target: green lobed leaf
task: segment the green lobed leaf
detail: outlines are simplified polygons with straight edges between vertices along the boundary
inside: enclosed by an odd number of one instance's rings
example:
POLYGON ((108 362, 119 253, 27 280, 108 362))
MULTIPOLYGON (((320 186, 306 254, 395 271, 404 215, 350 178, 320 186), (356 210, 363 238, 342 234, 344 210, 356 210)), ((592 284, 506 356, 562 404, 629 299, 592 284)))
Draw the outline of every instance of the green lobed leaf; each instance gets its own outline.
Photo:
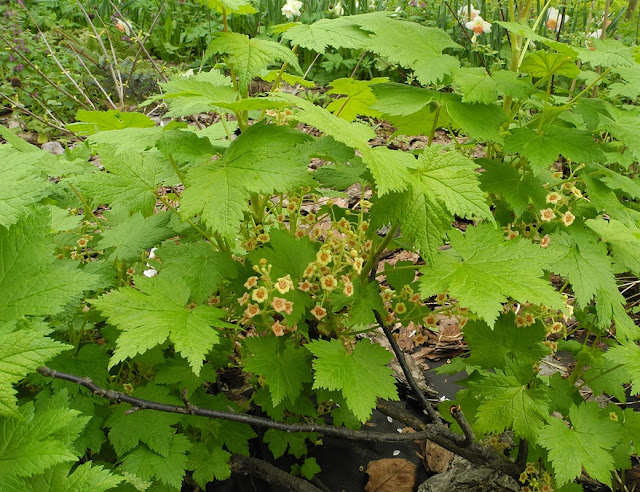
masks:
POLYGON ((308 141, 312 138, 301 132, 277 125, 255 124, 250 127, 235 140, 222 158, 189 170, 185 178, 186 188, 181 197, 181 211, 189 216, 199 214, 208 227, 225 238, 234 241, 243 217, 243 212, 248 210, 248 200, 251 193, 271 194, 275 192, 285 192, 307 183, 309 179, 308 161, 296 146, 308 141))
POLYGON ((0 225, 0 321, 8 321, 25 316, 51 316, 60 312, 65 305, 80 298, 83 292, 99 286, 99 279, 95 276, 77 269, 77 264, 57 260, 54 255, 54 247, 50 230, 51 219, 47 209, 41 209, 22 218, 8 230, 0 225))
POLYGON ((604 40, 589 38, 590 48, 575 48, 578 52, 578 56, 582 62, 591 64, 594 67, 600 66, 605 67, 632 67, 636 66, 633 47, 627 46, 618 40, 609 38, 604 40))
POLYGON ((264 39, 252 38, 243 34, 232 32, 220 32, 210 43, 203 58, 203 63, 215 54, 222 54, 226 56, 228 65, 234 69, 241 91, 246 91, 253 77, 258 75, 271 64, 278 62, 285 62, 298 71, 301 72, 296 55, 287 47, 273 41, 264 39))
POLYGON ((548 282, 542 279, 543 269, 547 267, 546 253, 540 247, 525 239, 517 238, 506 242, 502 230, 497 230, 489 225, 481 224, 474 227, 467 227, 465 236, 453 229, 449 234, 452 250, 439 253, 435 258, 434 263, 422 270, 423 274, 420 280, 420 292, 425 298, 447 290, 451 296, 457 298, 462 306, 467 307, 487 322, 492 327, 504 303, 509 298, 523 302, 545 305, 553 309, 563 309, 562 298, 548 282))
POLYGON ((371 105, 376 101, 370 86, 388 81, 388 78, 384 78, 374 78, 366 81, 356 80, 349 78, 336 79, 331 82, 332 89, 328 90, 328 94, 338 94, 347 96, 335 99, 325 108, 335 115, 348 121, 352 121, 360 115, 378 118, 382 115, 379 111, 371 109, 371 105))
POLYGON ((301 393, 304 383, 311 382, 310 358, 309 353, 289 339, 269 335, 265 337, 249 337, 244 340, 245 346, 249 353, 244 359, 244 369, 257 375, 264 377, 270 392, 274 407, 287 397, 293 403, 301 393))
POLYGON ((19 480, 13 487, 9 486, 5 492, 40 492, 44 491, 67 492, 104 492, 118 486, 125 479, 121 476, 115 475, 109 470, 100 465, 95 465, 90 461, 77 466, 72 472, 70 464, 62 464, 47 469, 43 474, 19 480))
POLYGON ((75 185, 97 204, 108 204, 113 208, 120 208, 130 212, 140 211, 146 217, 153 213, 156 202, 155 191, 166 181, 172 181, 176 179, 174 171, 158 151, 133 153, 125 156, 118 153, 114 147, 104 145, 100 149, 100 156, 101 162, 107 172, 98 172, 66 178, 69 183, 75 185))
POLYGON ((525 72, 530 74, 535 77, 539 78, 550 77, 554 75, 562 75, 573 79, 577 77, 580 72, 580 70, 573 58, 561 53, 554 53, 546 51, 536 51, 526 56, 521 65, 520 69, 525 72))
POLYGON ((460 89, 463 95, 462 102, 467 103, 475 103, 488 104, 493 103, 497 100, 499 84, 482 68, 478 67, 471 68, 466 66, 455 71, 453 75, 454 82, 460 89))
POLYGON ((632 386, 632 394, 638 394, 640 391, 640 347, 635 343, 628 342, 609 348, 605 353, 604 357, 614 365, 623 364, 626 382, 631 382, 632 386))
POLYGON ((541 134, 527 128, 512 129, 509 135, 505 137, 504 151, 508 153, 519 153, 530 161, 533 170, 536 175, 540 174, 542 170, 547 169, 557 160, 559 154, 576 163, 587 163, 596 162, 604 159, 604 154, 593 138, 591 133, 571 128, 547 125, 542 127, 543 133, 541 134))
POLYGON ((540 445, 550 451, 548 455, 552 465, 556 482, 560 486, 580 476, 583 468, 593 478, 607 485, 611 485, 611 475, 615 468, 611 451, 622 438, 621 427, 618 423, 612 421, 598 406, 597 402, 587 402, 577 406, 572 406, 569 412, 571 428, 560 418, 550 418, 542 430, 537 440, 540 445))
POLYGON ((534 373, 531 364, 525 361, 508 358, 503 369, 496 368, 494 373, 487 373, 477 380, 466 383, 473 394, 482 395, 482 400, 479 404, 476 419, 477 426, 484 432, 491 432, 500 433, 508 429, 512 429, 515 435, 535 442, 549 413, 549 398, 546 386, 529 387, 534 373))
POLYGON ((375 223, 387 221, 400 224, 403 232, 409 240, 414 241, 422 254, 432 261, 435 253, 441 245, 456 215, 461 217, 486 219, 493 222, 493 217, 486 203, 484 194, 479 187, 478 174, 474 171, 478 166, 471 160, 454 151, 442 153, 437 147, 424 149, 417 162, 417 167, 412 173, 411 185, 408 191, 401 194, 391 194, 378 200, 372 211, 375 223))
POLYGON ((92 301, 110 323, 117 326, 122 332, 118 338, 117 345, 110 363, 109 368, 125 360, 163 343, 168 339, 174 344, 175 350, 187 359, 195 374, 199 374, 206 354, 219 339, 218 328, 233 326, 221 320, 227 316, 225 311, 211 306, 199 305, 191 309, 187 305, 190 295, 189 289, 184 279, 167 277, 161 275, 153 278, 136 277, 135 282, 136 288, 123 287, 92 301))
POLYGON ((21 418, 0 418, 0 489, 4 490, 3 482, 13 477, 30 477, 44 472, 49 468, 62 463, 75 461, 79 458, 71 445, 85 426, 89 418, 81 416, 79 411, 69 409, 66 392, 37 403, 29 402, 18 409, 21 418))
POLYGON ((519 170, 509 163, 498 160, 481 159, 476 161, 484 170, 479 177, 482 189, 487 192, 501 196, 519 218, 532 204, 535 210, 546 208, 546 191, 542 185, 546 182, 541 175, 535 176, 525 169, 519 170))
POLYGON ((115 260, 130 261, 141 257, 143 251, 157 244, 175 233, 167 225, 171 216, 171 212, 162 212, 145 218, 139 211, 111 229, 103 232, 96 248, 104 250, 113 249, 108 259, 111 262, 115 260))
POLYGON ((67 350, 72 347, 45 337, 52 331, 46 323, 33 320, 27 320, 18 324, 14 322, 0 323, 0 416, 7 417, 20 417, 17 405, 16 392, 12 387, 30 373, 63 351, 67 350))
POLYGON ((324 54, 328 46, 336 48, 342 48, 359 49, 365 47, 370 38, 370 33, 361 28, 353 23, 352 16, 347 17, 339 17, 335 19, 321 19, 309 25, 305 24, 297 23, 283 32, 282 37, 285 39, 290 40, 292 44, 324 54))
POLYGON ((190 449, 191 444, 185 436, 181 434, 175 434, 168 443, 170 449, 168 456, 162 456, 152 451, 144 445, 139 445, 131 452, 124 457, 121 467, 122 471, 131 473, 144 480, 156 479, 170 487, 176 490, 180 490, 182 485, 187 465, 187 457, 186 452, 190 449))
POLYGON ((540 360, 549 352, 543 341, 546 337, 546 331, 542 323, 538 322, 528 327, 516 327, 515 317, 513 313, 501 315, 492 328, 482 321, 469 320, 464 327, 464 336, 470 350, 470 356, 465 362, 469 365, 479 366, 485 369, 499 368, 503 370, 510 359, 524 361, 532 364, 540 360))
POLYGON ((203 241, 176 244, 172 241, 166 241, 153 253, 161 261, 155 264, 162 275, 173 278, 183 278, 190 288, 190 295, 194 302, 202 303, 222 285, 227 281, 235 279, 239 273, 239 264, 228 254, 216 251, 210 243, 203 241))
POLYGON ((622 265, 635 275, 640 276, 640 228, 633 226, 629 227, 618 220, 611 218, 607 221, 602 217, 595 219, 589 219, 585 221, 585 225, 597 233, 602 241, 608 243, 615 261, 622 265))
POLYGON ((299 458, 308 453, 308 449, 306 443, 307 439, 313 442, 317 439, 317 434, 297 432, 293 433, 281 431, 274 429, 269 429, 264 434, 263 439, 276 459, 282 456, 287 452, 297 458, 299 458))
POLYGON ((187 469, 193 470, 193 478, 200 487, 204 490, 209 482, 216 480, 226 480, 231 476, 230 461, 231 455, 220 447, 216 447, 212 449, 204 443, 200 442, 193 445, 190 450, 187 463, 187 469))
MULTIPOLYGON (((173 413, 149 411, 139 411, 129 414, 130 405, 119 405, 114 409, 106 422, 105 427, 109 428, 109 441, 119 457, 121 457, 138 446, 141 442, 147 445, 150 450, 160 455, 167 457, 171 451, 170 446, 172 439, 176 432, 175 425, 180 421, 181 416, 173 413)), ((145 386, 135 388, 134 397, 172 404, 180 404, 180 400, 170 396, 167 388, 150 383, 145 386)))
POLYGON ((370 418, 372 409, 376 406, 377 398, 397 400, 398 396, 391 370, 385 366, 392 359, 392 354, 382 347, 365 339, 358 341, 350 354, 340 341, 333 339, 329 341, 315 340, 305 346, 316 358, 314 362, 314 388, 322 388, 341 391, 349 408, 360 421, 364 422, 370 418))
POLYGON ((27 215, 30 206, 38 202, 52 191, 50 184, 38 166, 45 154, 44 152, 19 152, 4 144, 0 149, 0 182, 10 184, 0 188, 0 226, 8 227, 17 222, 22 216, 27 215))

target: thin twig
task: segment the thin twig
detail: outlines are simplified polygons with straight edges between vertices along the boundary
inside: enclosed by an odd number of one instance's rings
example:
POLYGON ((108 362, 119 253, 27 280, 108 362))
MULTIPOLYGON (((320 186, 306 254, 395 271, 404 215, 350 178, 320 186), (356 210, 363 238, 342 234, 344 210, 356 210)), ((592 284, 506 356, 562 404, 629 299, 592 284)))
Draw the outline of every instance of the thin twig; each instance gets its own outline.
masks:
MULTIPOLYGON (((132 36, 139 46, 138 52, 135 55, 129 75, 127 79, 127 86, 130 82, 141 51, 143 52, 152 65, 154 69, 165 83, 169 80, 160 69, 146 48, 145 43, 155 26, 167 4, 167 0, 163 4, 154 19, 149 29, 145 35, 142 41, 136 36, 132 36)), ((131 33, 134 34, 133 28, 129 23, 115 4, 110 0, 109 2, 131 33)))
POLYGON ((287 432, 301 432, 320 433, 326 435, 331 435, 353 440, 381 442, 400 442, 424 439, 432 439, 441 429, 430 425, 427 430, 409 435, 394 432, 357 431, 341 427, 336 427, 328 425, 304 424, 290 424, 248 414, 214 410, 198 407, 194 405, 186 406, 173 405, 137 398, 124 393, 106 389, 98 386, 89 378, 57 371, 47 367, 39 367, 38 372, 44 376, 65 380, 82 386, 88 389, 95 395, 117 403, 124 402, 135 406, 140 410, 151 410, 221 419, 242 423, 253 426, 270 428, 287 432))
POLYGON ((105 58, 105 61, 109 67, 114 85, 118 93, 119 101, 122 107, 124 107, 124 100, 122 90, 122 82, 120 76, 115 74, 114 63, 117 63, 113 50, 113 46, 111 46, 114 58, 112 62, 102 39, 89 15, 80 1, 76 0, 76 3, 83 13, 85 18, 94 34, 95 38, 99 45, 105 58))
POLYGON ((37 120, 46 125, 59 131, 67 133, 72 135, 73 133, 66 129, 58 126, 52 123, 47 121, 41 117, 35 114, 29 110, 24 106, 22 104, 18 103, 5 94, 0 91, 0 96, 10 102, 14 106, 21 111, 37 120))
POLYGON ((26 63, 42 78, 53 87, 60 92, 71 99, 75 102, 83 107, 84 109, 88 110, 92 109, 90 107, 78 99, 53 81, 43 72, 38 68, 14 46, 0 33, 0 39, 16 54, 26 63))
POLYGON ((238 473, 248 473, 270 484, 285 488, 290 491, 295 492, 321 492, 323 491, 302 478, 296 477, 265 461, 256 458, 239 455, 234 455, 231 460, 231 471, 238 473))
POLYGON ((457 406, 455 405, 450 407, 450 413, 456 421, 464 433, 465 439, 461 444, 467 446, 471 445, 475 441, 475 437, 474 433, 464 415, 459 405, 457 406))
POLYGON ((81 65, 85 70, 89 76, 97 86, 98 88, 103 94, 113 109, 117 109, 117 107, 109 95, 90 70, 84 62, 82 58, 76 49, 70 44, 68 44, 69 49, 71 49, 75 55, 81 65))
POLYGON ((58 67, 65 76, 74 86, 78 91, 86 100, 91 108, 95 110, 96 108, 95 106, 89 97, 82 89, 77 83, 74 79, 64 67, 58 59, 49 43, 48 42, 45 35, 40 29, 35 19, 27 8, 22 1, 20 4, 25 11, 28 15, 39 33, 48 50, 50 55, 58 67))

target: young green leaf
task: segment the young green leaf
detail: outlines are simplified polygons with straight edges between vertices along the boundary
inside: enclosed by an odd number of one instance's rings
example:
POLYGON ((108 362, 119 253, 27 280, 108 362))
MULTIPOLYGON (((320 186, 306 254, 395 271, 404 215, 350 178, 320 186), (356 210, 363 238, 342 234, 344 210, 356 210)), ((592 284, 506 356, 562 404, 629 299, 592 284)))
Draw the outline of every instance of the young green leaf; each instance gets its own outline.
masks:
POLYGON ((398 396, 391 370, 385 366, 393 356, 380 346, 364 339, 357 342, 350 353, 346 351, 344 345, 335 339, 329 341, 316 340, 306 345, 316 358, 314 362, 314 388, 322 388, 341 391, 349 408, 363 423, 369 418, 378 398, 397 400, 398 396))
POLYGON ((327 110, 340 117, 348 121, 353 121, 357 116, 362 115, 377 118, 381 117, 381 113, 371 108, 376 99, 371 90, 371 86, 380 83, 387 82, 388 78, 375 78, 365 81, 356 80, 349 78, 337 79, 331 82, 332 89, 328 90, 328 94, 338 94, 347 96, 335 99, 327 106, 327 110))
POLYGON ((135 281, 136 288, 124 287, 100 297, 93 302, 96 306, 108 319, 110 323, 115 325, 124 332, 118 337, 117 346, 110 363, 110 368, 122 361, 142 353, 164 342, 168 338, 174 344, 175 350, 187 359, 195 374, 199 374, 206 354, 219 339, 218 327, 233 326, 221 320, 228 314, 224 311, 211 306, 201 305, 191 309, 187 304, 190 296, 190 291, 185 281, 180 278, 163 277, 162 275, 154 278, 137 277, 135 281))
POLYGON ((269 429, 264 434, 263 439, 276 459, 282 456, 287 452, 297 458, 307 454, 308 450, 306 443, 307 439, 313 442, 317 439, 317 434, 296 432, 292 433, 281 431, 274 429, 269 429))
POLYGON ((187 470, 193 470, 193 478, 200 487, 205 490, 208 483, 214 480, 226 480, 231 476, 230 461, 231 454, 219 447, 211 449, 204 443, 200 442, 193 445, 190 450, 188 457, 187 466, 187 470))
MULTIPOLYGON (((176 431, 174 427, 181 419, 180 415, 173 413, 146 411, 138 411, 130 414, 126 412, 131 408, 127 405, 120 405, 114 408, 104 427, 110 428, 109 435, 109 441, 120 458, 143 442, 154 452, 165 457, 170 455, 170 444, 176 431)), ((179 405, 180 400, 168 395, 169 391, 166 387, 149 384, 143 387, 135 388, 135 397, 172 404, 179 405)))
POLYGON ((309 457, 311 458, 306 458, 304 462, 300 468, 300 474, 308 480, 312 480, 314 476, 322 471, 315 457, 309 457))
POLYGON ((187 457, 186 453, 192 445, 185 436, 181 434, 177 434, 168 442, 169 452, 168 456, 162 456, 152 451, 144 445, 140 444, 130 453, 126 455, 122 461, 121 470, 127 472, 132 473, 144 480, 155 479, 177 490, 181 488, 187 465, 187 457))
POLYGON ((504 370, 496 368, 494 373, 488 373, 472 382, 468 382, 469 389, 476 395, 481 395, 482 400, 478 406, 476 420, 478 428, 484 432, 491 432, 500 433, 507 429, 513 429, 516 436, 535 442, 543 425, 544 420, 549 414, 549 399, 546 386, 540 385, 534 388, 529 387, 534 374, 531 363, 525 360, 518 360, 509 358, 504 365, 504 370))
POLYGON ((570 57, 564 54, 545 51, 537 51, 526 56, 521 65, 520 69, 524 72, 528 73, 537 78, 550 77, 556 75, 562 75, 573 79, 577 77, 580 72, 580 70, 574 60, 570 57))
POLYGON ((569 412, 570 427, 560 418, 550 418, 542 430, 537 440, 538 444, 549 450, 549 458, 553 468, 555 480, 558 485, 562 485, 580 476, 583 468, 593 478, 607 485, 611 485, 612 472, 615 468, 611 451, 622 438, 621 426, 617 423, 612 421, 598 406, 597 402, 587 402, 577 406, 572 406, 569 412))
POLYGON ((278 405, 283 399, 288 398, 292 403, 296 400, 302 391, 303 383, 311 382, 310 357, 307 351, 299 347, 290 340, 269 335, 265 337, 247 337, 244 341, 249 354, 244 360, 244 369, 264 378, 271 394, 274 406, 278 405))
POLYGON ((458 231, 454 230, 449 233, 452 251, 440 252, 432 265, 422 270, 423 274, 420 280, 420 291, 425 298, 448 290, 451 296, 457 298, 462 306, 467 306, 493 327, 503 302, 510 298, 523 302, 545 305, 554 309, 562 309, 563 305, 561 297, 549 283, 541 278, 547 265, 547 260, 543 250, 525 239, 517 239, 506 241, 502 232, 489 225, 482 224, 474 227, 468 227, 464 236, 458 231))

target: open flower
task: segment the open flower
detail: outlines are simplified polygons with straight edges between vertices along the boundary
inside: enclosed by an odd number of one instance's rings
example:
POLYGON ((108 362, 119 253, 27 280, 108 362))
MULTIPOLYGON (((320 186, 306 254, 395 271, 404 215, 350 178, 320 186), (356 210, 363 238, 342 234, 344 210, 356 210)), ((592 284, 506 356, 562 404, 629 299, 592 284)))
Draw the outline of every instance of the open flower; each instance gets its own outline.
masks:
POLYGON ((575 218, 575 217, 570 211, 566 211, 565 213, 560 216, 561 220, 565 226, 569 226, 574 222, 575 218))
POLYGON ((275 336, 278 337, 284 335, 285 330, 286 326, 281 324, 280 321, 275 321, 271 328, 275 336))
POLYGON ((294 287, 291 278, 289 274, 284 277, 278 278, 275 284, 275 288, 281 294, 285 294, 294 287))
POLYGON ((556 216, 554 211, 550 208, 547 208, 540 211, 540 219, 545 222, 549 222, 555 218, 556 216))
POLYGON ((317 320, 321 320, 322 319, 326 316, 327 312, 322 306, 318 305, 316 305, 312 310, 311 308, 311 313, 317 320))
POLYGON ((550 7, 547 12, 547 18, 546 25, 548 29, 555 31, 559 31, 562 25, 567 23, 570 17, 566 15, 562 15, 559 10, 552 7, 550 7))
POLYGON ((482 34, 491 32, 491 24, 483 19, 480 15, 476 15, 473 19, 465 24, 465 28, 472 30, 474 34, 471 41, 474 43, 477 41, 477 37, 482 34))
POLYGON ((473 21, 480 13, 480 11, 474 8, 473 4, 466 4, 457 11, 457 15, 461 17, 464 22, 473 21))
POLYGON ((302 1, 296 0, 287 0, 287 1, 281 10, 282 14, 288 19, 292 19, 295 17, 300 16, 301 12, 300 10, 303 5, 302 1))

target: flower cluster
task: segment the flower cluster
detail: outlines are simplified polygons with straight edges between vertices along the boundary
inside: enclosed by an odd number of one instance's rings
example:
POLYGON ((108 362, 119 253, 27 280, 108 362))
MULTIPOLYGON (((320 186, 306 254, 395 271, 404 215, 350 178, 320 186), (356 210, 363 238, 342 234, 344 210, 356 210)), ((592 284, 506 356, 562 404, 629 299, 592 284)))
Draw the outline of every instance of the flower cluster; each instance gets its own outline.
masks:
POLYGON ((282 296, 293 290, 294 284, 289 274, 278 278, 274 281, 271 277, 272 268, 265 259, 261 259, 260 265, 254 265, 253 270, 261 276, 250 276, 244 284, 246 291, 237 301, 240 306, 245 308, 240 323, 246 325, 253 322, 255 327, 254 318, 261 314, 260 320, 269 325, 273 333, 277 336, 282 336, 287 332, 296 330, 296 324, 288 325, 285 317, 293 314, 294 302, 282 296))
POLYGON ((551 485, 552 481, 551 475, 547 472, 542 470, 534 463, 527 463, 525 470, 520 475, 519 480, 522 484, 526 484, 521 488, 521 492, 553 492, 554 490, 551 485))

